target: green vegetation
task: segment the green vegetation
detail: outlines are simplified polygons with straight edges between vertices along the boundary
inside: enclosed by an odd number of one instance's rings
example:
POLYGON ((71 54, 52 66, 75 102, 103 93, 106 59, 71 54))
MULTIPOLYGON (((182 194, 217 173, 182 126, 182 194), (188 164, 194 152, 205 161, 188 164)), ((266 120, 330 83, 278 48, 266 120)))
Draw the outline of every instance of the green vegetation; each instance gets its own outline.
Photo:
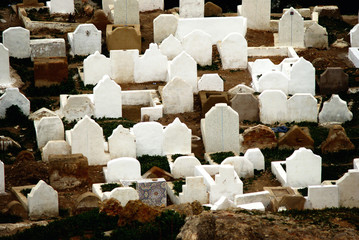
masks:
POLYGON ((160 156, 156 155, 152 156, 148 155, 143 155, 137 158, 141 165, 141 174, 143 174, 145 173, 154 166, 156 166, 168 172, 170 172, 170 168, 166 156, 160 156))
POLYGON ((178 157, 186 156, 188 155, 180 154, 173 154, 171 157, 174 162, 178 157))
POLYGON ((23 189, 19 192, 22 194, 26 197, 27 197, 27 195, 31 192, 32 188, 26 188, 24 189, 23 189))
POLYGON ((122 185, 117 183, 109 183, 105 184, 102 184, 101 187, 102 192, 110 192, 114 189, 118 187, 122 187, 122 185))
POLYGON ((219 70, 219 68, 217 64, 211 64, 213 65, 209 65, 203 66, 197 65, 197 70, 199 71, 203 70, 201 71, 214 71, 219 70))
POLYGON ((94 119, 103 129, 103 133, 106 139, 108 139, 108 137, 110 137, 114 129, 121 125, 125 128, 130 128, 132 127, 137 123, 125 118, 96 118, 98 119, 94 119))
POLYGON ((219 152, 210 154, 211 159, 215 162, 219 164, 221 164, 223 160, 224 160, 228 157, 230 157, 235 156, 233 152, 229 151, 231 152, 219 152))
POLYGON ((175 181, 171 182, 173 183, 173 190, 175 195, 179 196, 179 193, 182 192, 182 186, 185 184, 185 180, 180 179, 180 180, 175 181))

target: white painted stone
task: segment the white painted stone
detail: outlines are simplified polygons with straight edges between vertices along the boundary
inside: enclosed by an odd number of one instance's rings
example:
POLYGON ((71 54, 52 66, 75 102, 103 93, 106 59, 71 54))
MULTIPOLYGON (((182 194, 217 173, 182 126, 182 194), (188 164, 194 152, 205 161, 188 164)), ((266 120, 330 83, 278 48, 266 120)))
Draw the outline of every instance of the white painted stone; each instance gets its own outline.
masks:
POLYGON ((265 90, 259 95, 258 100, 259 98, 260 117, 260 121, 265 124, 272 124, 276 122, 286 122, 287 118, 287 97, 282 91, 278 90, 265 90))
POLYGON ((269 0, 242 0, 241 10, 240 15, 246 18, 247 18, 248 24, 248 28, 252 29, 263 30, 269 30, 270 28, 271 1, 269 0))
POLYGON ((125 128, 121 125, 120 125, 115 129, 113 130, 112 135, 108 138, 109 150, 111 158, 112 159, 123 157, 130 157, 135 158, 136 156, 136 144, 135 137, 133 133, 130 133, 129 129, 125 128))
POLYGON ((256 59, 251 66, 251 69, 252 79, 258 81, 261 76, 265 73, 277 70, 275 65, 271 60, 266 58, 267 59, 256 59))
POLYGON ((350 39, 351 47, 359 47, 359 24, 355 25, 350 31, 350 39))
POLYGON ((135 133, 136 141, 136 152, 137 156, 141 156, 145 154, 150 155, 163 155, 163 127, 160 123, 154 122, 141 122, 134 125, 133 130, 134 135, 135 133))
POLYGON ((201 164, 197 158, 193 156, 181 156, 183 157, 178 157, 175 161, 172 167, 171 172, 174 178, 178 179, 179 178, 183 178, 190 177, 194 176, 194 170, 195 166, 201 165, 201 164))
POLYGON ((313 95, 315 95, 315 69, 312 64, 312 63, 306 60, 302 57, 299 60, 294 63, 292 69, 290 73, 290 78, 288 86, 288 93, 294 95, 292 94, 301 93, 309 93, 313 95))
POLYGON ((265 161, 264 156, 259 148, 251 148, 253 149, 248 149, 245 153, 244 157, 252 163, 255 170, 265 170, 265 161))
POLYGON ((174 58, 172 62, 171 60, 168 65, 168 73, 167 80, 170 81, 174 78, 177 77, 181 78, 183 80, 192 87, 192 92, 197 92, 197 64, 195 60, 188 54, 186 52, 182 51, 179 55, 174 58))
POLYGON ((117 188, 113 189, 109 195, 109 198, 113 198, 117 200, 121 203, 121 206, 125 207, 129 200, 139 200, 139 196, 137 191, 134 188, 130 187, 120 187, 122 188, 117 188))
POLYGON ((156 10, 158 9, 163 10, 164 8, 164 0, 150 0, 152 1, 144 0, 139 0, 139 11, 142 12, 156 10))
POLYGON ((0 44, 0 85, 7 85, 11 83, 10 72, 9 53, 8 49, 1 43, 0 44))
POLYGON ((242 208, 248 210, 254 210, 261 211, 265 211, 265 207, 262 202, 253 202, 255 203, 251 203, 245 204, 237 205, 238 208, 242 208))
POLYGON ((145 114, 146 115, 149 116, 149 121, 155 121, 163 117, 163 105, 157 105, 153 107, 142 107, 141 110, 141 119, 143 119, 145 114))
POLYGON ((239 84, 237 85, 229 90, 228 89, 228 93, 230 97, 231 98, 235 97, 238 93, 248 93, 253 94, 255 92, 254 89, 253 89, 249 87, 244 84, 239 84))
POLYGON ((291 7, 290 10, 284 13, 279 21, 279 28, 278 32, 279 38, 279 45, 281 46, 304 47, 304 21, 302 17, 298 11, 291 7))
POLYGON ((102 7, 103 11, 107 14, 105 15, 109 15, 111 11, 110 5, 114 6, 112 5, 114 5, 114 0, 102 0, 102 7))
POLYGON ((2 32, 2 40, 4 45, 9 51, 9 56, 17 58, 29 58, 31 53, 30 46, 30 32, 29 30, 22 27, 11 27, 2 32))
POLYGON ((86 85, 90 84, 95 85, 102 79, 104 75, 110 75, 111 73, 111 60, 97 51, 95 53, 90 55, 85 59, 84 60, 83 64, 84 70, 84 85, 86 85))
POLYGON ((337 185, 339 189, 339 206, 342 207, 349 207, 347 208, 359 207, 359 170, 355 169, 356 170, 350 170, 342 177, 337 181, 337 185))
POLYGON ((1 160, 0 163, 0 194, 6 193, 5 192, 5 175, 4 164, 1 160))
POLYGON ((110 52, 111 66, 111 78, 116 82, 119 84, 126 83, 134 83, 134 68, 135 62, 139 57, 139 51, 138 49, 135 49, 131 50, 111 50, 110 52))
POLYGON ((29 115, 29 119, 34 121, 37 120, 41 120, 41 118, 46 117, 54 117, 59 116, 56 113, 46 108, 42 108, 34 112, 29 115))
POLYGON ((211 36, 205 32, 200 30, 195 30, 183 37, 182 44, 184 49, 188 54, 192 56, 197 63, 198 64, 202 66, 211 65, 212 65, 212 43, 211 36))
POLYGON ((179 77, 174 77, 171 81, 167 83, 163 89, 162 93, 163 111, 166 114, 173 114, 180 113, 189 112, 193 111, 193 90, 192 86, 187 83, 179 77))
POLYGON ((45 117, 40 120, 39 120, 38 124, 35 123, 36 136, 37 144, 38 148, 40 149, 46 145, 48 141, 55 140, 64 140, 64 126, 61 119, 60 118, 56 116, 57 117, 45 117))
POLYGON ((205 204, 209 201, 208 197, 207 188, 205 184, 204 185, 204 180, 202 176, 198 176, 194 177, 186 177, 186 184, 182 186, 182 191, 179 195, 179 199, 180 203, 191 203, 196 200, 200 202, 201 204, 205 204))
POLYGON ((232 208, 235 208, 234 202, 228 199, 227 197, 223 196, 218 200, 218 201, 213 204, 215 205, 212 205, 211 209, 212 211, 219 210, 228 210, 232 208))
POLYGON ((138 0, 115 0, 114 3, 114 24, 117 25, 125 25, 140 24, 139 9, 139 5, 138 0))
POLYGON ((220 56, 222 64, 222 68, 226 70, 227 69, 246 69, 248 60, 247 41, 241 34, 237 33, 231 33, 225 37, 222 41, 222 42, 218 44, 218 49, 220 56))
POLYGON ((66 48, 65 39, 61 38, 54 38, 52 39, 38 39, 30 40, 31 54, 31 59, 33 62, 34 58, 41 57, 66 57, 66 48))
POLYGON ((69 96, 62 110, 62 113, 67 120, 69 121, 78 120, 84 117, 85 116, 90 116, 90 117, 94 115, 94 106, 90 98, 86 95, 71 95, 73 96, 69 96))
POLYGON ((181 42, 171 34, 168 37, 163 40, 159 46, 159 48, 162 54, 166 56, 167 56, 168 60, 172 60, 177 56, 183 51, 183 48, 181 42))
POLYGON ((276 178, 281 184, 283 186, 287 186, 287 174, 283 168, 282 164, 284 164, 287 162, 283 161, 272 161, 271 164, 271 170, 273 174, 276 178))
POLYGON ((73 55, 79 55, 84 56, 95 53, 97 50, 100 54, 101 52, 101 31, 96 28, 95 25, 91 24, 80 24, 73 33, 68 33, 68 41, 71 47, 71 51, 73 55))
POLYGON ((203 18, 204 16, 204 0, 179 0, 179 14, 181 18, 203 18))
POLYGON ((291 156, 286 159, 286 164, 287 182, 288 186, 293 187, 307 187, 310 185, 319 185, 321 182, 322 160, 320 156, 316 155, 309 149, 304 148, 300 148, 294 152, 291 156))
POLYGON ((40 180, 27 196, 28 207, 29 213, 29 217, 32 219, 38 219, 56 217, 58 216, 59 212, 58 193, 52 187, 47 184, 42 180, 40 180))
POLYGON ((355 158, 354 160, 353 158, 353 169, 359 169, 359 158, 355 158))
POLYGON ((103 131, 101 127, 93 120, 86 116, 78 122, 70 132, 71 142, 72 154, 80 153, 87 157, 89 165, 103 165, 107 163, 107 161, 104 150, 104 144, 103 131))
POLYGON ((69 14, 73 14, 75 13, 75 9, 74 0, 51 0, 50 3, 50 12, 51 14, 56 13, 69 14))
POLYGON ((261 202, 264 206, 265 207, 269 206, 270 202, 270 193, 267 191, 262 191, 258 192, 248 193, 244 194, 236 195, 234 201, 235 205, 239 205, 252 203, 257 202, 261 202))
POLYGON ((191 142, 192 130, 188 128, 185 124, 180 121, 178 117, 175 120, 164 129, 163 152, 165 155, 172 154, 190 154, 191 152, 191 142))
POLYGON ((135 60, 134 71, 134 78, 136 83, 150 82, 155 81, 166 81, 167 71, 167 57, 162 54, 159 50, 157 44, 150 43, 149 49, 146 50, 144 55, 135 60))
POLYGON ((350 47, 348 51, 348 56, 349 60, 353 63, 356 68, 359 68, 359 49, 354 47, 350 47))
POLYGON ((324 102, 323 107, 320 113, 319 114, 319 121, 320 123, 333 122, 339 122, 341 123, 352 120, 353 116, 352 112, 349 111, 346 101, 343 101, 337 94, 333 94, 331 98, 328 101, 324 102))
POLYGON ((316 22, 313 22, 310 26, 306 28, 305 32, 305 36, 304 40, 305 44, 305 47, 310 47, 322 49, 327 49, 328 47, 328 34, 326 28, 325 28, 321 26, 316 22))
POLYGON ((270 71, 272 72, 267 72, 265 73, 259 78, 258 83, 258 92, 262 92, 266 90, 281 90, 284 94, 288 95, 288 85, 290 80, 289 79, 284 73, 277 71, 270 71))
POLYGON ((49 155, 67 155, 71 154, 71 147, 66 141, 62 140, 51 140, 47 142, 47 144, 43 147, 42 152, 42 160, 46 162, 48 162, 49 155))
POLYGON ((235 168, 234 169, 240 178, 249 178, 254 176, 254 167, 253 163, 249 161, 249 160, 242 156, 236 156, 234 157, 229 157, 222 161, 221 165, 231 165, 235 168))
POLYGON ((95 116, 96 118, 100 118, 104 117, 109 118, 118 118, 122 117, 122 108, 121 87, 117 83, 110 79, 109 75, 104 75, 97 85, 93 89, 94 94, 95 116))
POLYGON ((217 73, 212 73, 214 74, 203 74, 202 76, 198 82, 198 91, 218 91, 223 92, 224 90, 224 83, 222 79, 217 73))
POLYGON ((4 93, 0 98, 0 119, 2 119, 6 117, 6 113, 7 109, 13 105, 17 106, 24 115, 27 116, 30 114, 30 101, 21 93, 20 92, 18 88, 7 88, 4 93))
POLYGON ((312 122, 317 122, 318 111, 317 100, 309 93, 297 93, 289 99, 288 98, 287 105, 288 109, 287 112, 287 116, 288 122, 293 122, 291 121, 300 122, 305 122, 303 121, 312 122))
POLYGON ((313 209, 335 208, 339 208, 339 189, 337 185, 315 185, 313 186, 308 186, 308 199, 310 202, 313 209))
POLYGON ((284 58, 281 63, 277 66, 279 72, 280 70, 283 73, 289 78, 291 77, 291 73, 293 66, 299 59, 299 56, 298 58, 294 58, 288 57, 289 58, 284 58))
POLYGON ((153 20, 153 26, 154 42, 158 44, 171 35, 175 35, 176 33, 178 22, 178 17, 172 14, 161 14, 153 20))
POLYGON ((128 157, 121 157, 123 158, 119 158, 111 160, 107 163, 107 168, 105 176, 106 178, 106 182, 110 183, 113 182, 119 182, 122 180, 132 180, 141 179, 141 167, 139 162, 137 159, 128 157))

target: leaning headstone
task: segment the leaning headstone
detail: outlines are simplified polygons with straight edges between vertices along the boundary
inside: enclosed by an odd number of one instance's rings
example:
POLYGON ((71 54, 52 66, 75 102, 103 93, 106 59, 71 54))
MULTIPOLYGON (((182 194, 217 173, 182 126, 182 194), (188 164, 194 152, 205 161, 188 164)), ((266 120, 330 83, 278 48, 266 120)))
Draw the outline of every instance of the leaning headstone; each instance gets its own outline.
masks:
POLYGON ((101 31, 100 31, 92 24, 80 24, 76 29, 74 32, 68 33, 68 41, 71 47, 71 51, 73 55, 79 55, 84 56, 95 53, 97 50, 100 54, 101 52, 101 36, 102 38, 101 31))
POLYGON ((302 57, 300 59, 293 64, 290 74, 290 79, 288 83, 288 93, 294 95, 292 94, 301 93, 309 93, 313 95, 315 95, 315 69, 312 64, 312 63, 306 60, 302 57))
POLYGON ((47 2, 47 4, 50 8, 50 12, 51 14, 55 13, 68 14, 74 14, 75 12, 75 7, 74 0, 52 0, 49 2, 47 2))
POLYGON ((224 83, 222 79, 217 73, 212 73, 214 74, 203 74, 199 81, 198 82, 198 91, 216 91, 223 92, 224 90, 224 83))
POLYGON ((258 98, 259 99, 260 117, 260 121, 265 124, 271 124, 277 122, 286 122, 287 120, 287 97, 282 91, 278 90, 266 90, 260 94, 258 98))
POLYGON ((204 178, 201 176, 196 176, 194 177, 186 177, 186 184, 182 186, 182 191, 183 192, 179 193, 179 197, 180 203, 191 203, 196 200, 200 202, 201 204, 205 204, 209 201, 208 197, 207 188, 205 184, 204 183, 204 178))
POLYGON ((42 180, 40 180, 27 196, 29 214, 30 220, 44 219, 48 218, 57 217, 59 213, 59 208, 58 193, 52 187, 48 185, 42 180))
POLYGON ((5 175, 4 164, 1 160, 0 162, 0 194, 5 193, 5 175))
POLYGON ((347 92, 348 88, 348 78, 349 80, 348 74, 345 73, 342 68, 338 67, 328 67, 325 71, 325 72, 320 75, 320 79, 318 83, 320 91, 321 94, 326 95, 338 93, 343 92, 347 92))
POLYGON ((317 122, 318 108, 317 104, 317 100, 314 98, 312 94, 308 93, 298 93, 293 95, 287 102, 287 120, 290 122, 294 121, 297 122, 317 122))
POLYGON ((129 129, 125 128, 121 125, 119 125, 114 131, 113 129, 112 135, 108 138, 109 150, 111 158, 112 159, 123 157, 130 157, 135 158, 136 156, 136 143, 134 134, 129 131, 129 129))
POLYGON ((341 123, 352 120, 353 116, 352 112, 350 112, 347 106, 347 103, 341 99, 340 99, 339 95, 333 94, 331 98, 328 101, 324 102, 323 107, 320 113, 319 114, 319 121, 320 123, 333 122, 339 122, 341 123))
POLYGON ((278 148, 281 149, 299 149, 300 147, 304 147, 308 149, 313 149, 314 147, 314 141, 311 137, 308 130, 308 132, 307 132, 303 129, 295 125, 283 136, 279 138, 278 143, 278 148))
POLYGON ((162 41, 159 47, 160 50, 163 55, 167 56, 168 60, 172 60, 183 51, 183 48, 181 42, 175 37, 171 34, 169 36, 162 41))
POLYGON ((49 140, 42 150, 42 160, 45 162, 47 162, 49 158, 50 155, 67 155, 71 154, 71 147, 66 141, 62 140, 51 140, 50 142, 49 140))
POLYGON ((94 115, 94 105, 91 100, 87 95, 73 95, 69 97, 68 98, 65 105, 63 106, 62 113, 64 117, 65 118, 70 121, 82 119, 85 116, 90 116, 94 115))
POLYGON ((83 61, 84 73, 84 85, 89 85, 87 84, 95 85, 101 80, 104 75, 110 75, 111 73, 111 60, 97 51, 95 53, 90 55, 83 61))
POLYGON ((178 117, 175 120, 164 129, 163 150, 164 155, 171 154, 190 154, 191 152, 191 142, 192 130, 188 128, 185 124, 180 121, 178 117))
POLYGON ((38 122, 33 122, 35 123, 35 127, 37 144, 38 148, 40 149, 46 145, 48 141, 55 140, 64 140, 64 126, 62 120, 58 117, 44 117, 38 122))
POLYGON ((162 91, 163 110, 165 114, 175 114, 180 113, 189 112, 193 111, 193 104, 194 100, 193 95, 193 87, 179 77, 174 77, 171 81, 166 84, 162 91))
POLYGON ((9 56, 17 58, 29 58, 31 53, 30 46, 30 31, 27 29, 20 27, 11 27, 7 29, 2 33, 3 44, 9 51, 9 56))
POLYGON ((355 25, 350 31, 350 39, 351 47, 359 47, 359 24, 355 25))
POLYGON ((337 186, 339 187, 339 206, 341 207, 345 207, 350 208, 359 207, 359 172, 357 169, 353 169, 344 174, 344 176, 340 178, 337 182, 337 186))
POLYGON ((139 11, 139 4, 137 0, 115 0, 114 3, 114 24, 117 25, 127 25, 140 24, 139 11))
POLYGON ((279 38, 279 45, 284 46, 300 47, 304 47, 304 21, 301 15, 298 11, 291 7, 289 11, 285 12, 279 21, 279 28, 278 32, 279 38))
POLYGON ((10 51, 1 43, 0 43, 0 85, 5 85, 5 86, 11 83, 10 72, 9 52, 10 51))
POLYGON ((258 126, 251 127, 245 130, 242 135, 243 136, 242 147, 242 151, 246 151, 247 149, 254 148, 258 148, 262 149, 269 148, 275 148, 277 145, 277 140, 275 134, 271 128, 267 126, 261 125, 256 125, 258 126))
POLYGON ((306 28, 305 33, 305 37, 304 41, 305 43, 305 47, 309 47, 321 49, 327 49, 328 47, 328 34, 326 28, 323 27, 318 24, 319 23, 313 22, 310 26, 306 28))
POLYGON ((112 50, 110 51, 111 67, 111 77, 113 80, 119 84, 126 83, 134 83, 134 70, 135 60, 138 59, 139 55, 139 51, 136 49, 132 50, 112 50))
POLYGON ((119 182, 122 180, 132 180, 141 179, 141 167, 139 162, 137 159, 128 157, 121 157, 123 158, 119 158, 111 160, 107 163, 107 169, 105 174, 106 180, 106 182, 119 182))
POLYGON ((225 37, 222 41, 223 42, 218 43, 218 51, 219 51, 222 64, 222 67, 224 70, 229 69, 246 69, 248 60, 247 41, 240 33, 231 33, 225 37))
POLYGON ((204 0, 180 0, 179 3, 179 13, 181 18, 203 18, 204 16, 204 0))
POLYGON ((245 120, 248 121, 259 121, 259 104, 258 100, 253 94, 249 93, 238 93, 232 98, 231 103, 231 107, 238 113, 239 119, 241 122, 245 120))
POLYGON ((244 157, 252 163, 255 170, 265 170, 265 161, 264 156, 259 148, 251 148, 246 151, 244 157))
POLYGON ((345 151, 354 150, 355 148, 354 144, 353 144, 347 136, 345 130, 342 126, 338 125, 333 125, 335 126, 331 126, 327 139, 320 145, 322 153, 330 153, 334 152, 345 151))
POLYGON ((14 105, 17 106, 24 115, 27 116, 30 114, 30 101, 21 93, 20 92, 18 88, 7 88, 4 93, 0 98, 0 119, 2 119, 6 117, 6 113, 7 109, 14 105))
POLYGON ((182 44, 184 49, 188 54, 192 56, 197 63, 198 64, 202 66, 211 65, 212 65, 212 43, 211 36, 207 33, 203 31, 199 30, 195 30, 183 37, 182 44))
POLYGON ((252 29, 263 30, 269 30, 270 26, 271 2, 270 0, 243 0, 241 6, 240 15, 247 18, 247 22, 248 28, 252 29))
POLYGON ((153 20, 153 30, 154 42, 158 44, 162 42, 165 39, 172 34, 173 35, 175 35, 177 29, 178 17, 172 14, 161 14, 153 20))
POLYGON ((276 71, 271 71, 263 74, 258 80, 258 84, 254 85, 258 92, 262 92, 266 90, 281 90, 284 94, 288 94, 288 86, 290 81, 288 77, 282 72, 276 71))
POLYGON ((137 156, 141 156, 145 154, 152 155, 163 155, 163 127, 160 123, 154 122, 141 122, 134 125, 133 130, 134 133, 136 138, 136 152, 137 156))

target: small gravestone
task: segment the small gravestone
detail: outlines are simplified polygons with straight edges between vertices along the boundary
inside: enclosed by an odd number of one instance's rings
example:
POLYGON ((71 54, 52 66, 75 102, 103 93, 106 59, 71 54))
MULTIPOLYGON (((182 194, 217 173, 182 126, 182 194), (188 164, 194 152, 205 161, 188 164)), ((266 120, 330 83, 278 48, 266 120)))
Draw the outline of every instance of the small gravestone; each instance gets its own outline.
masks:
POLYGON ((97 51, 95 53, 90 55, 83 61, 84 73, 84 85, 95 85, 101 80, 104 75, 110 75, 111 73, 111 60, 97 51))
POLYGON ((171 172, 174 178, 178 179, 179 178, 183 178, 195 176, 194 172, 195 166, 201 165, 201 164, 197 158, 192 156, 181 156, 183 157, 178 157, 174 162, 171 172))
POLYGON ((198 82, 198 91, 216 91, 223 92, 224 88, 224 83, 221 77, 216 73, 212 74, 203 74, 199 81, 198 82))
POLYGON ((180 0, 179 3, 179 13, 181 18, 203 18, 204 16, 204 0, 180 0))
POLYGON ((166 114, 172 114, 188 112, 193 112, 193 101, 194 103, 193 94, 193 87, 179 77, 174 77, 171 81, 167 83, 163 89, 162 93, 163 111, 166 114))
POLYGON ((340 98, 339 95, 333 94, 331 98, 328 101, 324 102, 323 107, 320 113, 319 114, 319 121, 320 123, 333 122, 339 122, 341 123, 352 120, 353 116, 352 112, 350 112, 347 106, 347 103, 340 98))
POLYGON ((35 58, 60 58, 65 57, 66 59, 66 46, 65 39, 61 38, 54 38, 52 39, 35 39, 30 41, 31 53, 31 59, 33 62, 35 58))
POLYGON ((315 69, 312 64, 312 63, 306 60, 302 57, 300 59, 293 64, 291 69, 290 76, 290 81, 288 81, 288 93, 294 95, 292 94, 299 93, 309 93, 313 95, 315 95, 315 69))
POLYGON ((269 71, 271 72, 267 72, 260 76, 258 80, 258 87, 256 87, 258 92, 262 92, 266 90, 281 90, 284 94, 288 94, 288 86, 290 81, 288 77, 283 73, 278 71, 269 71))
POLYGON ((119 84, 126 83, 134 83, 134 67, 135 61, 139 56, 139 52, 136 48, 135 50, 112 50, 110 51, 111 67, 111 77, 115 82, 119 84))
POLYGON ((290 122, 294 121, 297 122, 317 122, 318 110, 317 101, 313 96, 312 94, 308 93, 297 93, 289 99, 288 98, 287 105, 288 109, 287 110, 287 120, 290 122))
POLYGON ((167 155, 168 154, 190 154, 191 152, 191 142, 192 130, 188 128, 185 124, 180 121, 178 117, 175 120, 164 129, 164 134, 163 153, 167 155))
POLYGON ((207 17, 221 17, 222 15, 222 8, 219 6, 211 2, 206 2, 204 6, 204 16, 207 17))
MULTIPOLYGON (((160 50, 163 55, 167 56, 168 60, 172 60, 177 56, 183 51, 183 48, 181 42, 175 37, 171 34, 169 36, 162 41, 159 47, 160 50)), ((196 63, 195 64, 196 66, 196 63)), ((197 69, 197 66, 196 67, 197 69)))
POLYGON ((201 204, 205 204, 209 202, 209 198, 206 185, 204 183, 204 178, 201 176, 196 176, 194 177, 186 177, 186 184, 182 186, 182 191, 179 195, 179 199, 180 203, 191 203, 195 201, 199 201, 201 204))
POLYGON ((29 58, 31 53, 30 46, 30 31, 27 29, 20 27, 11 27, 2 32, 3 42, 4 46, 9 50, 9 56, 17 58, 29 58))
POLYGON ((265 161, 264 156, 259 148, 251 148, 246 151, 244 157, 248 160, 253 164, 253 168, 256 170, 265 170, 265 161))
POLYGON ((71 147, 66 141, 62 140, 50 140, 52 141, 48 141, 46 145, 43 147, 42 152, 42 160, 46 162, 48 161, 50 155, 67 155, 71 154, 71 147))
POLYGON ((6 117, 6 113, 7 109, 14 105, 15 106, 17 106, 24 115, 27 116, 30 114, 30 101, 21 93, 20 92, 18 88, 7 88, 4 93, 0 98, 0 119, 4 119, 6 117))
POLYGON ((172 34, 173 35, 175 35, 177 27, 178 19, 179 18, 172 14, 161 14, 153 20, 153 30, 154 42, 159 44, 160 43, 165 39, 172 34))
POLYGON ((76 208, 75 212, 76 214, 80 214, 100 207, 100 205, 101 199, 95 194, 91 192, 87 192, 82 194, 77 198, 76 203, 76 208))
POLYGON ((339 206, 341 207, 345 207, 350 208, 359 207, 359 190, 358 192, 359 186, 359 172, 356 168, 355 170, 350 170, 342 177, 337 181, 337 185, 339 188, 339 206))
POLYGON ((327 138, 321 145, 321 149, 322 153, 329 153, 343 151, 347 150, 347 151, 356 149, 354 145, 347 136, 345 130, 342 126, 338 125, 335 125, 330 128, 329 133, 327 138))
POLYGON ((337 185, 322 185, 318 186, 309 186, 308 189, 308 200, 311 204, 311 208, 315 209, 334 208, 338 208, 339 206, 339 189, 337 185))
POLYGON ((59 117, 55 116, 57 117, 48 117, 40 118, 42 119, 33 123, 35 123, 35 127, 37 144, 38 148, 40 149, 46 145, 48 141, 55 140, 64 140, 64 126, 62 121, 59 117))
POLYGON ((62 113, 63 114, 65 119, 69 121, 78 120, 84 117, 85 116, 93 116, 94 114, 94 105, 91 100, 87 95, 72 95, 65 100, 67 100, 65 105, 63 106, 62 113))
POLYGON ((0 44, 0 85, 5 85, 5 86, 11 83, 10 72, 9 53, 8 49, 1 43, 0 44))
POLYGON ((107 163, 107 169, 105 173, 106 182, 118 182, 122 180, 132 180, 141 179, 141 167, 139 162, 137 159, 128 157, 121 157, 123 158, 119 158, 111 160, 107 163))
POLYGON ((121 125, 119 125, 113 132, 111 136, 108 138, 109 150, 111 158, 112 159, 123 157, 130 157, 135 158, 136 156, 136 143, 134 134, 129 131, 129 129, 125 128, 121 125))
POLYGON ((266 90, 260 94, 258 98, 259 99, 260 117, 260 121, 265 124, 272 124, 276 122, 286 122, 287 118, 287 97, 282 91, 278 90, 266 90))
POLYGON ((219 51, 222 64, 222 67, 224 70, 229 69, 246 69, 248 60, 247 41, 240 33, 231 33, 225 37, 219 44, 218 42, 218 51, 219 51))
POLYGON ((195 30, 183 37, 182 43, 183 47, 186 52, 187 53, 192 56, 197 63, 201 66, 212 65, 212 43, 211 36, 207 33, 201 30, 195 30))
POLYGON ((140 200, 144 203, 150 206, 166 206, 167 204, 167 193, 166 186, 167 184, 165 179, 164 178, 161 178, 157 179, 148 179, 138 180, 136 183, 136 189, 138 193, 139 197, 139 201, 140 200))
POLYGON ((137 49, 141 52, 141 36, 140 25, 116 25, 108 24, 106 30, 106 43, 108 51, 115 50, 124 50, 137 49))
POLYGON ((68 63, 66 57, 43 57, 39 58, 34 58, 34 77, 35 87, 47 87, 55 85, 60 85, 68 80, 68 63))
POLYGON ((241 122, 245 120, 248 121, 259 121, 259 104, 258 100, 253 94, 249 93, 238 93, 232 98, 231 103, 231 107, 238 113, 239 119, 241 122))
POLYGON ((74 14, 75 12, 75 7, 74 0, 52 0, 49 2, 47 2, 47 4, 50 8, 50 12, 51 14, 55 13, 68 14, 74 14))
POLYGON ((71 47, 71 51, 73 55, 77 55, 84 56, 92 54, 96 52, 97 50, 100 54, 101 52, 101 36, 102 38, 101 31, 100 31, 92 24, 80 24, 76 29, 74 32, 68 33, 68 41, 71 47))
POLYGON ((277 140, 275 134, 272 129, 266 126, 262 125, 256 125, 258 126, 251 127, 245 130, 242 135, 243 137, 242 147, 244 151, 245 150, 252 148, 257 148, 261 149, 270 148, 275 148, 277 145, 277 140))
POLYGON ((359 24, 355 25, 350 31, 350 39, 351 47, 359 47, 359 24))
POLYGON ((326 95, 338 93, 343 92, 347 92, 348 88, 348 78, 349 80, 348 74, 345 73, 342 68, 338 67, 328 67, 325 71, 325 72, 320 75, 320 79, 318 83, 320 91, 321 94, 326 95))
POLYGON ((154 122, 140 122, 142 123, 137 123, 133 128, 133 133, 135 134, 136 140, 136 152, 137 156, 141 156, 145 154, 152 155, 163 155, 163 127, 160 123, 154 122))
POLYGON ((0 194, 6 193, 5 192, 5 173, 4 164, 1 160, 0 163, 0 194))
POLYGON ((248 28, 252 29, 263 30, 269 30, 270 28, 271 1, 269 0, 243 0, 242 3, 240 10, 240 15, 247 18, 247 20, 248 28))
POLYGON ((255 92, 254 89, 253 89, 249 87, 244 84, 239 84, 234 87, 228 90, 228 95, 230 99, 232 99, 239 93, 248 93, 253 94, 255 92))
POLYGON ((136 24, 140 24, 139 9, 139 4, 137 0, 115 0, 114 3, 114 24, 123 24, 127 25, 136 24))
POLYGON ((288 11, 284 13, 279 21, 279 28, 278 32, 279 38, 279 45, 284 46, 300 47, 304 47, 304 21, 301 15, 298 11, 291 7, 288 11))
POLYGON ((299 149, 300 147, 304 147, 309 149, 313 149, 314 147, 314 141, 311 137, 308 129, 306 130, 301 128, 296 125, 295 125, 283 136, 278 139, 278 145, 279 149, 299 149))
POLYGON ((305 40, 304 38, 305 43, 305 47, 309 47, 321 49, 327 49, 328 47, 328 34, 326 28, 323 27, 318 24, 319 23, 313 22, 310 26, 306 28, 305 33, 305 40))
POLYGON ((122 207, 125 207, 129 200, 139 200, 139 196, 137 191, 134 188, 130 187, 122 187, 120 188, 116 188, 111 191, 109 195, 109 198, 113 198, 119 201, 120 202, 122 207))

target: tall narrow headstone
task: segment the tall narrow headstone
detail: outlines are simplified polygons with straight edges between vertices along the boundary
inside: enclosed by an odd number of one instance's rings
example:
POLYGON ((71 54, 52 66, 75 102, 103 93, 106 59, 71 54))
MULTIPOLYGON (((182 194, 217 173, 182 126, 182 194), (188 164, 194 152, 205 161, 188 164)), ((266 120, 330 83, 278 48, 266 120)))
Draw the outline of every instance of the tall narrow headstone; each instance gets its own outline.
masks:
POLYGON ((7 29, 2 33, 3 39, 3 43, 5 47, 9 50, 9 54, 11 57, 20 58, 29 58, 30 56, 31 51, 30 46, 30 31, 27 29, 20 27, 11 27, 7 29))
POLYGON ((300 47, 304 47, 304 21, 301 15, 298 11, 291 7, 289 11, 285 12, 279 21, 279 28, 278 32, 279 36, 279 45, 284 46, 300 47))
POLYGON ((111 50, 110 52, 111 66, 111 78, 116 82, 119 84, 126 83, 134 83, 134 68, 135 62, 139 57, 139 52, 136 48, 132 50, 111 50))
POLYGON ((95 85, 101 80, 104 75, 110 75, 111 73, 111 60, 97 51, 93 54, 92 54, 85 59, 84 60, 83 64, 84 70, 84 85, 89 85, 87 84, 95 85))
POLYGON ((125 25, 140 24, 139 17, 139 5, 138 0, 115 0, 114 3, 114 24, 117 25, 125 25))
POLYGON ((183 18, 203 18, 204 16, 204 0, 180 0, 179 3, 179 7, 180 17, 183 18))
POLYGON ((190 154, 191 152, 191 141, 192 131, 183 123, 178 119, 180 118, 176 118, 175 120, 164 129, 164 134, 163 153, 167 155, 168 154, 190 154))
POLYGON ((11 83, 10 72, 9 54, 9 50, 1 43, 0 44, 0 85, 6 85, 11 83))
POLYGON ((146 154, 149 155, 163 155, 163 127, 160 123, 154 122, 141 122, 134 125, 133 130, 134 133, 136 138, 136 152, 137 156, 141 156, 146 154))

